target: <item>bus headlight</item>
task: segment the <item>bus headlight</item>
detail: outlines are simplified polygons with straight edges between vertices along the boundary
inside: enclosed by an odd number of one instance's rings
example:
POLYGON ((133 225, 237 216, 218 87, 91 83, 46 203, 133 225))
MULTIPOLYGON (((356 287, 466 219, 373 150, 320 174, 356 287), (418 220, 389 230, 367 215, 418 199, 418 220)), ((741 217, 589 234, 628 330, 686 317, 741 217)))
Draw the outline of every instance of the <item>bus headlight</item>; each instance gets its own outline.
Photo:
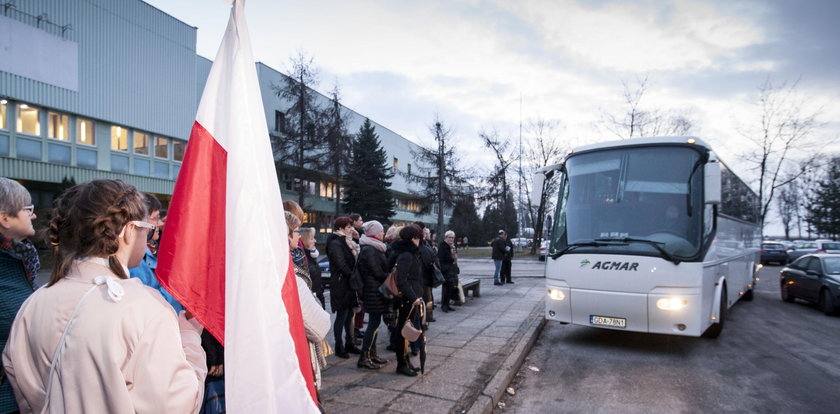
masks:
POLYGON ((657 300, 656 304, 658 309, 665 310, 679 310, 683 308, 687 305, 687 300, 681 298, 675 297, 669 298, 662 298, 657 300))
POLYGON ((561 301, 565 299, 565 295, 562 290, 556 289, 548 289, 548 297, 554 300, 561 301))

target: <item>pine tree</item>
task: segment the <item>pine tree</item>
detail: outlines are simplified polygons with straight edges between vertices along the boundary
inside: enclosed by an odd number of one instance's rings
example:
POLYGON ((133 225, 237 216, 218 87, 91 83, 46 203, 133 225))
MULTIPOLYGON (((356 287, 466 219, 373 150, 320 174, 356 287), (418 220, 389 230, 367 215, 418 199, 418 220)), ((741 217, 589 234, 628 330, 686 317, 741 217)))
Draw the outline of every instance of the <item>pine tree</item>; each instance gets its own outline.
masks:
POLYGON ((391 223, 390 218, 396 214, 394 210, 394 198, 390 188, 391 184, 390 180, 393 176, 387 162, 387 154, 382 147, 374 126, 367 118, 365 122, 361 127, 353 144, 352 156, 345 178, 345 196, 343 200, 344 211, 360 213, 365 220, 377 220, 386 226, 391 223))
POLYGON ((485 234, 481 220, 478 215, 473 195, 466 195, 458 199, 453 208, 452 214, 450 218, 449 229, 455 232, 457 238, 467 236, 471 244, 477 243, 485 238, 485 234))
POLYGON ((810 202, 807 207, 808 215, 807 221, 813 226, 817 233, 833 237, 840 235, 840 158, 834 158, 830 164, 825 179, 819 182, 812 195, 809 199, 810 202))

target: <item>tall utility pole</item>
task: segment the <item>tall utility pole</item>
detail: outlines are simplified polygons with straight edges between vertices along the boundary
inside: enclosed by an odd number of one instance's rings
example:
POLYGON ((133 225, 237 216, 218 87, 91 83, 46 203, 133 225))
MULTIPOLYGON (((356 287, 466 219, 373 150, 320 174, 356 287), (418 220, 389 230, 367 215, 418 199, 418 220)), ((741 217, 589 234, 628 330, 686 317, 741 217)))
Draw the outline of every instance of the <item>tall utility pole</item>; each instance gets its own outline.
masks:
POLYGON ((524 227, 524 219, 525 215, 523 209, 523 198, 522 193, 523 181, 522 158, 522 95, 520 92, 520 108, 519 131, 519 173, 518 171, 519 179, 519 199, 517 211, 518 217, 517 223, 518 223, 520 229, 517 233, 518 237, 523 237, 523 231, 521 231, 524 227))
POLYGON ((443 235, 444 229, 444 210, 443 190, 445 169, 444 162, 445 157, 444 150, 444 141, 442 135, 441 126, 440 122, 436 122, 435 126, 436 130, 436 138, 438 142, 438 206, 437 229, 437 236, 443 235))

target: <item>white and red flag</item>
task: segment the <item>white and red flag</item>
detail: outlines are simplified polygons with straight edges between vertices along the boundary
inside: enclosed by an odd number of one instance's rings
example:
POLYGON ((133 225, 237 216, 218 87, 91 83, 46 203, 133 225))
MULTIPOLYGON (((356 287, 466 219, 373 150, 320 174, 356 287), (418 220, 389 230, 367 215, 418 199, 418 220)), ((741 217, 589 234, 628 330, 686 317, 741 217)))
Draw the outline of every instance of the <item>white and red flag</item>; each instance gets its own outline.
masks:
POLYGON ((199 320, 202 325, 225 346, 225 395, 227 411, 231 413, 317 413, 315 388, 294 273, 290 258, 286 226, 264 111, 243 8, 244 0, 236 0, 233 5, 227 29, 208 77, 171 202, 159 254, 156 273, 162 285, 199 320))

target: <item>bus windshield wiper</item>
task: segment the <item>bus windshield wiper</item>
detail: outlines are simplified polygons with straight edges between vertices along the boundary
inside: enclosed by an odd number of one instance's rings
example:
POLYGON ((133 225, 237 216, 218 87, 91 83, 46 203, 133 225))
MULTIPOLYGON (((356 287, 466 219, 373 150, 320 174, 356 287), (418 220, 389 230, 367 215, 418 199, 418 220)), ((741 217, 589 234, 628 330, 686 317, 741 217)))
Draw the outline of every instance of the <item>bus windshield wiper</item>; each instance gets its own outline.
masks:
POLYGON ((661 245, 665 243, 661 242, 658 242, 650 240, 633 238, 599 238, 594 240, 597 242, 608 242, 637 243, 644 243, 649 245, 655 248, 660 254, 663 258, 677 265, 682 261, 673 256, 664 249, 661 245))
POLYGON ((619 240, 605 240, 597 239, 599 240, 594 240, 572 243, 568 244, 565 248, 558 252, 551 255, 551 259, 556 259, 562 255, 566 253, 579 247, 600 247, 605 246, 624 245, 628 244, 626 242, 622 242, 619 240))

